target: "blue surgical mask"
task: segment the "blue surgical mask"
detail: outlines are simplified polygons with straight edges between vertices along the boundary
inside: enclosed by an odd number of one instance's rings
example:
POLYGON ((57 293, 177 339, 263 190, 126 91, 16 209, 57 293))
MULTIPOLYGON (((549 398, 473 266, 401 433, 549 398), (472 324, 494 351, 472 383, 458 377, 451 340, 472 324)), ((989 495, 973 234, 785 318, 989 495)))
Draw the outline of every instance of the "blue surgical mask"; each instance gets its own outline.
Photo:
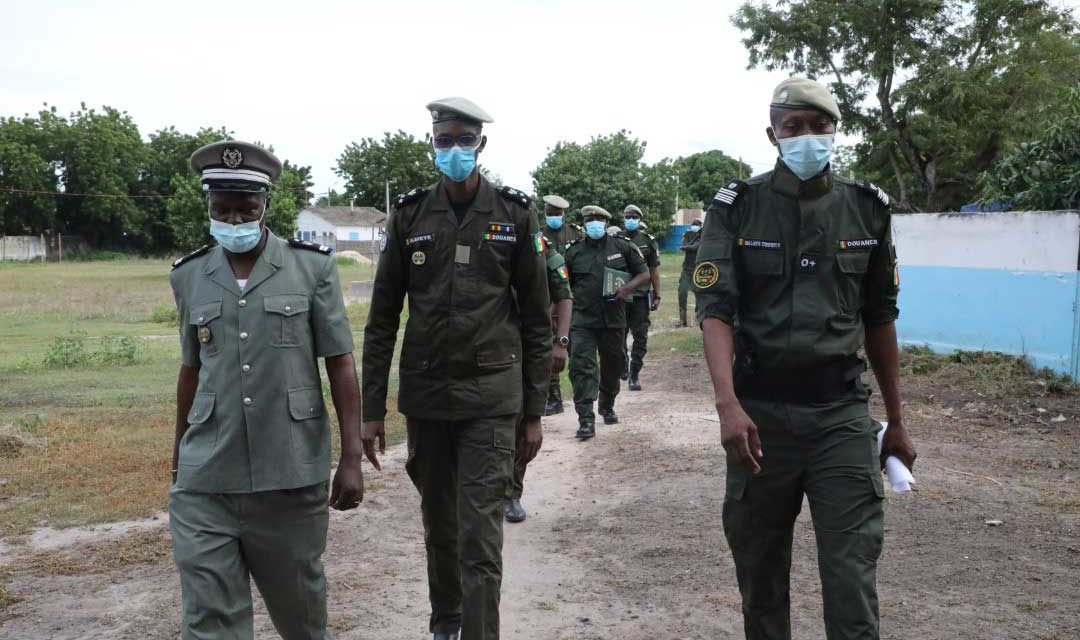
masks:
POLYGON ((546 223, 548 227, 554 230, 558 230, 562 228, 564 220, 563 216, 552 216, 548 215, 550 216, 546 216, 546 223))
POLYGON ((640 219, 632 218, 625 218, 624 221, 624 226, 627 231, 633 231, 637 230, 640 224, 640 219))
POLYGON ((476 166, 476 148, 463 149, 457 145, 447 150, 435 149, 435 160, 437 168, 450 179, 456 182, 463 182, 471 175, 476 166))
POLYGON ((835 134, 824 134, 822 135, 807 135, 777 140, 780 150, 781 158, 791 171, 802 180, 807 180, 821 172, 829 162, 832 152, 835 134))
POLYGON ((691 225, 689 229, 693 232, 697 232, 701 230, 701 226, 699 225, 691 225))
POLYGON ((223 248, 231 253, 238 254, 246 253, 254 249, 258 244, 262 235, 261 216, 260 220, 233 225, 210 218, 210 234, 223 248))
POLYGON ((589 221, 585 223, 586 235, 593 240, 598 240, 604 237, 606 230, 605 222, 601 221, 589 221))

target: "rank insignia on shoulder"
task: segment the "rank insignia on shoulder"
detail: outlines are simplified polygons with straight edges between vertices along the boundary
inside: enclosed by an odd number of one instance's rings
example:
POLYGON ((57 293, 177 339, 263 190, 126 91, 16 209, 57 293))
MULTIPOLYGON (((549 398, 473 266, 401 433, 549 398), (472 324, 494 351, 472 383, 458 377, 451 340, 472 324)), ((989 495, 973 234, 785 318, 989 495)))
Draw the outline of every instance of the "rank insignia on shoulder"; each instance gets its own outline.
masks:
POLYGON ((428 193, 430 189, 426 187, 417 187, 406 193, 398 195, 395 201, 395 208, 399 208, 406 204, 418 200, 428 193))
POLYGON ((211 246, 209 245, 204 245, 198 249, 179 258, 172 265, 171 270, 174 270, 193 259, 205 254, 210 250, 211 246))
POLYGON ((531 201, 528 195, 521 191, 504 185, 497 190, 500 195, 505 198, 527 207, 531 201))
POLYGON ((891 207, 891 198, 886 192, 879 187, 868 181, 861 181, 856 183, 862 188, 870 192, 886 207, 891 207))
POLYGON ((289 245, 293 248, 319 252, 325 255, 329 255, 333 253, 333 249, 328 246, 315 243, 294 238, 290 238, 288 241, 289 245))
POLYGON ((714 197, 714 201, 731 206, 739 196, 749 186, 744 182, 736 180, 721 188, 717 192, 714 197))

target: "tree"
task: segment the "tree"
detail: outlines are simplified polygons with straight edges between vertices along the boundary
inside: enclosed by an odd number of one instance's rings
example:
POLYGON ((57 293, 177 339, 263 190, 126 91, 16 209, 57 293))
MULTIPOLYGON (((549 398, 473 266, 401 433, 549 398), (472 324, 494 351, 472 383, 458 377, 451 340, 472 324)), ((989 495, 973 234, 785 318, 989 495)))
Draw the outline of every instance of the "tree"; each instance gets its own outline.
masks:
POLYGON ((267 225, 278 237, 289 238, 296 232, 296 221, 299 211, 307 205, 313 195, 310 191, 312 184, 310 176, 310 167, 297 167, 286 160, 283 164, 283 169, 279 178, 272 188, 270 206, 267 212, 267 225))
POLYGON ((691 204, 696 207, 698 203, 707 203, 711 201, 717 190, 733 180, 747 178, 752 173, 749 165, 728 156, 719 150, 711 150, 676 159, 672 165, 679 177, 679 187, 680 203, 691 204))
POLYGON ((732 21, 749 35, 744 39, 752 68, 787 69, 828 80, 841 108, 843 128, 864 137, 857 149, 857 167, 898 196, 902 207, 929 210, 954 209, 975 195, 977 175, 995 164, 1006 144, 1029 136, 1038 124, 1031 116, 1063 86, 1080 80, 1080 39, 1076 22, 1068 11, 1054 8, 1048 0, 894 0, 847 2, 839 0, 797 0, 778 2, 775 9, 766 4, 743 3, 732 21))
POLYGON ((53 161, 54 132, 57 122, 63 122, 50 107, 37 117, 9 118, 0 119, 0 234, 36 234, 52 227, 58 186, 56 165, 53 161))
POLYGON ((1049 111, 1045 120, 1051 123, 1047 130, 1038 138, 1014 145, 993 169, 982 176, 980 181, 984 202, 1011 202, 1015 209, 1030 210, 1080 209, 1080 83, 1065 92, 1061 102, 1049 111))
POLYGON ((335 173, 346 181, 345 202, 353 201, 357 206, 384 207, 388 180, 391 196, 404 192, 416 187, 428 185, 437 181, 439 175, 434 167, 434 156, 429 137, 420 140, 399 129, 396 133, 385 132, 381 141, 369 137, 357 143, 349 143, 339 158, 335 173))
POLYGON ((651 233, 661 237, 667 234, 671 226, 675 203, 676 172, 671 162, 664 160, 651 167, 642 161, 647 142, 630 137, 629 132, 623 130, 616 133, 592 138, 587 144, 559 141, 532 173, 535 194, 556 194, 566 198, 571 204, 570 220, 581 222, 576 212, 584 205, 599 205, 618 218, 626 204, 639 205, 651 233))

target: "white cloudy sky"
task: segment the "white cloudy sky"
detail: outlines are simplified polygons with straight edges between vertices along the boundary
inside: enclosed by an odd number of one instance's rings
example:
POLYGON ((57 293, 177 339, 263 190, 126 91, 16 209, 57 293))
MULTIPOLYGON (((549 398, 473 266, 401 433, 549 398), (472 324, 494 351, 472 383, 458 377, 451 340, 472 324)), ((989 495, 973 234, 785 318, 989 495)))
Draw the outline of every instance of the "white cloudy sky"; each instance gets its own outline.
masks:
POLYGON ((532 191, 531 172, 557 140, 587 141, 591 136, 625 128, 649 143, 647 161, 717 148, 746 161, 758 172, 770 168, 775 157, 763 133, 771 89, 787 72, 746 71, 747 55, 730 20, 739 0, 441 0, 386 0, 379 2, 327 0, 240 2, 192 0, 181 2, 3 0, 0 16, 0 115, 21 115, 49 102, 65 113, 84 101, 89 105, 107 104, 129 111, 145 135, 168 124, 189 132, 203 126, 228 125, 240 139, 272 142, 281 157, 312 166, 318 192, 343 186, 332 170, 346 143, 400 128, 421 137, 431 124, 423 105, 435 98, 460 94, 475 101, 495 117, 483 163, 511 185, 532 191))

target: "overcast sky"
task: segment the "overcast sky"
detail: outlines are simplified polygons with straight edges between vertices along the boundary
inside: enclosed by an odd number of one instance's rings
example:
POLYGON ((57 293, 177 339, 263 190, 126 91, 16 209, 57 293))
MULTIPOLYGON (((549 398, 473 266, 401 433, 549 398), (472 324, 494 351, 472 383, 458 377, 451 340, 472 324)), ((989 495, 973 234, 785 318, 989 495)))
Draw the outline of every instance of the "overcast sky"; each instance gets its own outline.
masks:
POLYGON ((241 139, 271 142, 281 158, 312 167, 317 192, 344 187, 332 170, 346 143, 400 128, 421 137, 431 126, 425 103, 454 94, 470 98, 494 117, 482 163, 512 186, 532 191, 531 172, 558 140, 587 142, 591 136, 627 129, 648 143, 647 162, 716 148, 747 161, 757 173, 771 168, 775 156, 764 135, 771 88, 789 73, 746 69, 748 58, 730 18, 740 2, 733 0, 432 1, 428 0, 205 2, 3 0, 0 16, 0 116, 36 112, 44 101, 67 113, 84 101, 91 106, 110 105, 130 112, 144 136, 170 124, 185 132, 225 125, 241 139))

